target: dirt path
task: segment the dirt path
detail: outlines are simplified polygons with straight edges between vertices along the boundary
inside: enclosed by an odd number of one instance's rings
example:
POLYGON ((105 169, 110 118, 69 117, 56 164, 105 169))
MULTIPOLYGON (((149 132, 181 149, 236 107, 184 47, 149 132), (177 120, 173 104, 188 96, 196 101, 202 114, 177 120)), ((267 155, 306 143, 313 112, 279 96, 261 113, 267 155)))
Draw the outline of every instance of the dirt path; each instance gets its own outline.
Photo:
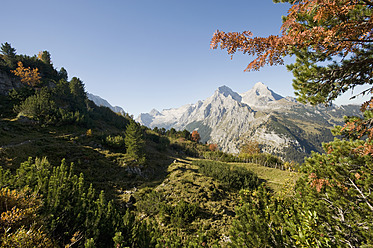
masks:
POLYGON ((1 146, 0 145, 0 149, 2 149, 16 147, 31 143, 32 142, 36 140, 28 140, 17 144, 12 144, 1 146))

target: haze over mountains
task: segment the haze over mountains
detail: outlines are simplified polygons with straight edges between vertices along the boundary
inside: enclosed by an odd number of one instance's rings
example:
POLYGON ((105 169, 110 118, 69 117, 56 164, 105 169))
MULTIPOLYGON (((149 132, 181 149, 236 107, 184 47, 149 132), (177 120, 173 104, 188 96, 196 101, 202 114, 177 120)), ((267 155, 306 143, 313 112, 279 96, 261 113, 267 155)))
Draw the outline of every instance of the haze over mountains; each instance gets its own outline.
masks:
POLYGON ((340 106, 333 105, 329 107, 305 105, 297 102, 294 97, 284 97, 274 92, 263 83, 259 82, 247 92, 240 94, 225 86, 219 87, 211 97, 193 104, 187 104, 181 107, 159 111, 155 109, 148 113, 140 114, 136 120, 140 123, 151 128, 155 127, 168 129, 173 128, 180 130, 186 129, 190 131, 196 130, 200 133, 202 142, 217 144, 222 151, 233 153, 238 153, 241 145, 247 140, 255 140, 259 142, 263 151, 277 154, 287 160, 303 161, 303 157, 314 151, 321 151, 321 142, 326 142, 333 139, 330 130, 335 125, 342 125, 344 115, 360 115, 359 107, 354 105, 340 106))

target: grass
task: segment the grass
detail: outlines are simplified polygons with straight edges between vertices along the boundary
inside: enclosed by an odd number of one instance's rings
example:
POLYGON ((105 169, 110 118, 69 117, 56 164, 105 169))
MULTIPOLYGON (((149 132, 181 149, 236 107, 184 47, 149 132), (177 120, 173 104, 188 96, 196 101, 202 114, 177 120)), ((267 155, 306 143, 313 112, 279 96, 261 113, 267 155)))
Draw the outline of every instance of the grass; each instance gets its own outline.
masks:
MULTIPOLYGON (((130 195, 134 195, 137 201, 137 212, 140 217, 157 221, 161 229, 167 233, 175 233, 179 236, 188 237, 202 234, 206 236, 210 244, 214 241, 220 242, 223 247, 227 246, 222 240, 223 235, 228 236, 230 227, 235 215, 235 208, 241 204, 238 190, 228 190, 218 181, 210 177, 205 176, 198 172, 198 166, 192 164, 193 158, 187 157, 181 158, 182 151, 172 151, 170 147, 160 151, 155 143, 148 141, 146 147, 147 163, 142 176, 127 170, 131 163, 131 159, 119 149, 107 147, 103 141, 103 137, 120 133, 122 131, 103 124, 100 128, 92 129, 92 136, 86 136, 87 128, 76 126, 52 127, 41 127, 3 118, 0 123, 0 162, 3 167, 15 170, 21 162, 25 161, 30 157, 47 157, 52 165, 59 165, 64 157, 68 163, 73 162, 76 173, 83 173, 86 181, 93 184, 97 191, 104 190, 108 199, 117 199, 122 206, 128 200, 130 195), (141 209, 141 202, 145 199, 151 199, 159 203, 150 202, 150 209, 154 206, 161 207, 165 204, 172 208, 182 201, 198 205, 198 213, 191 223, 182 228, 175 227, 167 221, 168 217, 156 210, 146 213, 146 208, 141 209), (158 198, 150 194, 155 191, 158 198)), ((294 180, 298 177, 296 173, 252 164, 231 163, 235 166, 243 166, 254 172, 263 181, 276 192, 280 192, 289 180, 294 180)), ((178 144, 188 149, 197 147, 194 142, 177 140, 178 144)))
POLYGON ((296 172, 286 171, 278 169, 261 166, 257 164, 251 163, 233 163, 231 164, 235 164, 238 166, 242 166, 250 170, 256 174, 261 179, 265 181, 267 185, 277 193, 278 193, 284 189, 284 187, 287 187, 290 180, 290 183, 295 183, 298 178, 299 178, 300 174, 296 172))
MULTIPOLYGON (((174 162, 169 165, 167 171, 167 177, 162 180, 157 181, 158 185, 152 185, 148 183, 141 185, 138 191, 134 193, 137 203, 139 214, 148 218, 157 220, 158 224, 165 232, 176 233, 180 236, 185 237, 192 235, 202 234, 206 235, 209 245, 213 241, 218 241, 222 247, 227 247, 227 243, 222 240, 223 235, 229 236, 229 230, 235 215, 235 208, 241 205, 238 190, 230 189, 226 189, 219 181, 198 172, 199 166, 191 163, 197 159, 191 157, 183 159, 177 158, 174 162), (162 217, 162 214, 153 209, 163 204, 174 206, 180 201, 184 201, 189 203, 198 205, 200 212, 195 220, 189 224, 187 228, 181 229, 176 229, 162 217), (155 199, 151 206, 155 206, 150 210, 143 208, 144 201, 148 201, 151 196, 155 199), (154 198, 155 193, 159 198, 154 198), (160 204, 158 199, 162 199, 160 204)), ((255 164, 235 163, 229 163, 233 166, 241 166, 246 168, 257 174, 260 179, 276 192, 280 193, 287 184, 288 181, 295 181, 298 177, 298 173, 260 166, 255 164)))

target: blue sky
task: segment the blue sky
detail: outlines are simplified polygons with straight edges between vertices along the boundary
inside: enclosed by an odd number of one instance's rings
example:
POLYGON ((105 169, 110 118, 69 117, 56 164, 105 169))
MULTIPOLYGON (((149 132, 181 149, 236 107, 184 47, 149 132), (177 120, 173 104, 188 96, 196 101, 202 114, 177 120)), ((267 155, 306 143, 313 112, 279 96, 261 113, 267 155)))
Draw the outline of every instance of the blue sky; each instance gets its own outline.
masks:
MULTIPOLYGON (((293 95, 292 82, 292 74, 286 70, 285 66, 267 67, 258 72, 243 72, 250 61, 250 57, 238 54, 231 59, 225 51, 209 49, 211 37, 217 29, 224 31, 239 31, 250 30, 257 36, 266 36, 280 33, 281 16, 286 14, 289 4, 275 4, 270 0, 187 0, 131 0, 67 0, 63 1, 49 0, 2 0, 1 26, 0 43, 8 42, 16 49, 18 54, 34 55, 43 50, 51 52, 53 65, 58 68, 65 67, 71 77, 75 76, 84 81, 87 91, 104 98, 114 105, 120 106, 136 117, 139 113, 148 112, 153 108, 160 110, 184 105, 206 99, 220 86, 225 85, 240 93, 249 90, 256 82, 260 81, 279 94, 284 96, 293 95)), ((347 101, 336 101, 341 104, 347 101)))

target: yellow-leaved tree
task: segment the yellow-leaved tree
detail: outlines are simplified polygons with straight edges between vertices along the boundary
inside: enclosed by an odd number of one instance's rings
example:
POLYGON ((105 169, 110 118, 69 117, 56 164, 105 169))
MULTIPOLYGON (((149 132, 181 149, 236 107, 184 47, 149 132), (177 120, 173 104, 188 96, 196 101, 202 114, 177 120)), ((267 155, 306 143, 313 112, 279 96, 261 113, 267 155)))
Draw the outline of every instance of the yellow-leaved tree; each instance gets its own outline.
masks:
POLYGON ((16 69, 11 71, 13 74, 19 77, 20 77, 22 83, 23 83, 32 87, 33 87, 37 86, 40 82, 41 77, 39 72, 38 68, 31 69, 30 67, 25 68, 23 65, 23 63, 19 61, 17 64, 18 66, 16 69))

